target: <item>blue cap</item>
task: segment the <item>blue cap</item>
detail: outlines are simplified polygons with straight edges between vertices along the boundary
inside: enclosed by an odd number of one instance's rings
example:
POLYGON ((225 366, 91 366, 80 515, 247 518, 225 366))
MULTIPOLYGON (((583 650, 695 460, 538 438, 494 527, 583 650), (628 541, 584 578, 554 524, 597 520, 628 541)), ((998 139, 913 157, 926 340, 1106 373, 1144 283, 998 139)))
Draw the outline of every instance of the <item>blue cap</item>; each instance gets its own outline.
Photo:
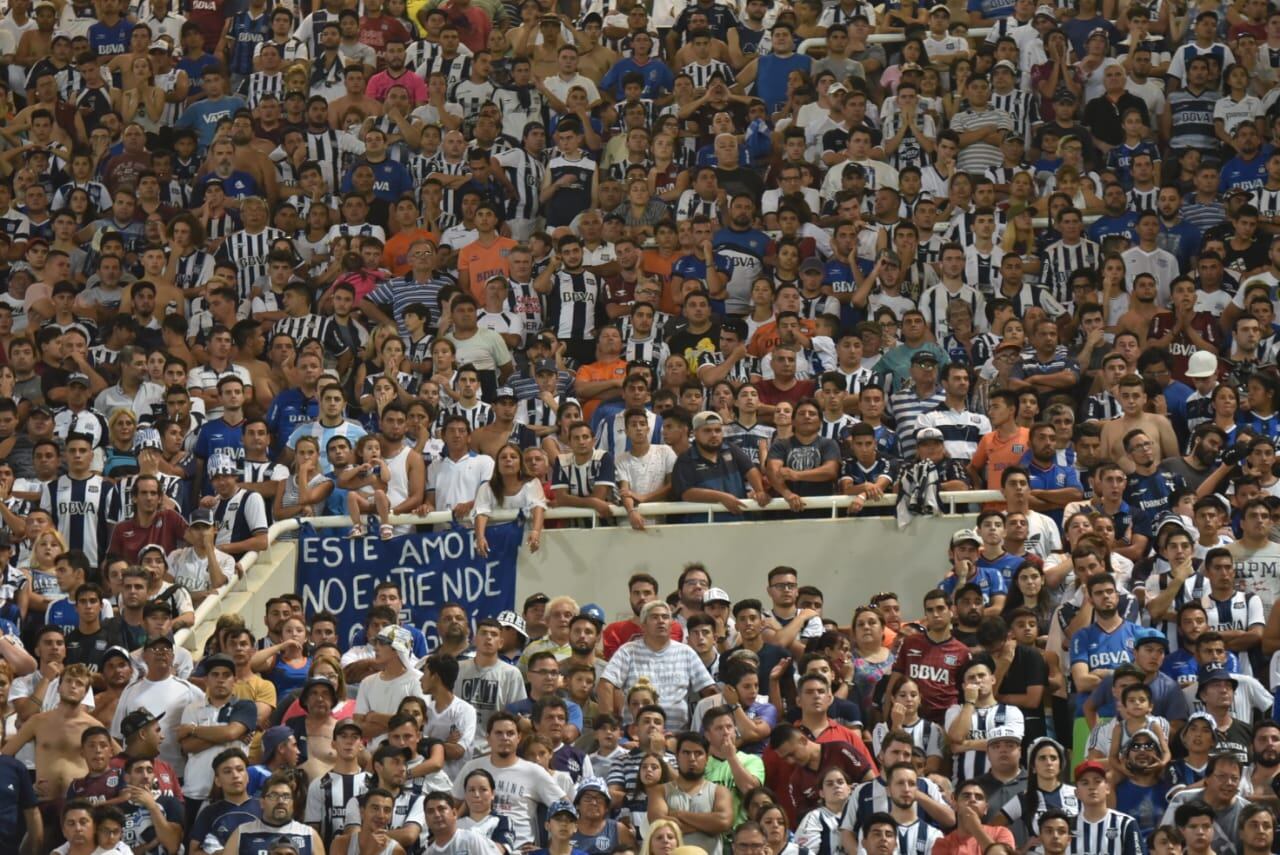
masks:
POLYGON ((1200 668, 1197 675, 1197 698, 1207 684, 1214 682, 1229 682, 1233 688, 1238 687, 1238 682, 1234 675, 1225 667, 1217 664, 1211 664, 1200 668))
POLYGON ((1134 648, 1136 649, 1144 644, 1153 643, 1159 644, 1167 653, 1169 650, 1169 643, 1167 638, 1163 632, 1152 628, 1142 628, 1134 632, 1134 648))
POLYGON ((588 603, 581 607, 579 614, 589 618, 599 626, 603 626, 606 622, 604 609, 599 605, 594 603, 588 603))
POLYGON ((549 806, 547 813, 548 819, 564 813, 570 814, 576 820, 578 817, 578 812, 573 803, 566 799, 558 799, 549 806))

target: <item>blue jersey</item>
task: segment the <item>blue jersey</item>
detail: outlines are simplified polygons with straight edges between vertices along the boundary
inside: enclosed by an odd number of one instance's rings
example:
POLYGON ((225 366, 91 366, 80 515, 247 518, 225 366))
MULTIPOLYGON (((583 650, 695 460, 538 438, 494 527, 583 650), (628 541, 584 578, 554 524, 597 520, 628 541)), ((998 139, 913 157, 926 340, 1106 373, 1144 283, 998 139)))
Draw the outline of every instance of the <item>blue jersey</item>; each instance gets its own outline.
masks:
POLYGON ((1159 469, 1148 476, 1134 472, 1129 475, 1124 497, 1134 512, 1133 530, 1135 534, 1141 534, 1150 538, 1153 534, 1151 527, 1155 517, 1162 512, 1170 509, 1170 498, 1175 491, 1186 490, 1186 484, 1180 476, 1165 470, 1159 469))
POLYGON ((88 27, 87 35, 91 50, 96 55, 109 57, 123 54, 127 52, 134 24, 122 18, 113 27, 98 21, 88 27))
MULTIPOLYGON (((1195 684, 1198 679, 1199 665, 1193 653, 1186 647, 1181 647, 1166 656, 1161 666, 1160 671, 1175 680, 1182 686, 1195 684)), ((1225 666, 1231 673, 1239 673, 1239 661, 1235 652, 1228 651, 1225 666)))
MULTIPOLYGON (((1029 476, 1031 490, 1052 490, 1073 488, 1084 491, 1077 471, 1074 467, 1059 465, 1056 460, 1047 468, 1042 468, 1034 462, 1029 452, 1024 457, 1022 462, 1029 476)), ((1063 509, 1058 508, 1045 513, 1060 527, 1062 522, 1063 509)))
POLYGON ((1011 589, 1013 575, 1017 569, 1026 560, 1021 557, 1012 555, 1006 552, 994 559, 989 559, 980 553, 977 563, 978 569, 989 568, 999 573, 1003 580, 1005 592, 1011 589))
POLYGON ((341 192, 345 194, 352 190, 352 174, 359 166, 369 166, 374 174, 373 192, 377 198, 393 203, 405 193, 413 190, 414 182, 412 176, 404 165, 388 158, 377 164, 363 160, 357 161, 342 178, 341 192))
POLYGON ((222 848, 235 830, 246 823, 261 819, 261 804, 259 799, 251 799, 240 805, 236 805, 224 800, 206 804, 200 811, 196 818, 187 839, 201 842, 205 851, 215 851, 222 848))
POLYGON ((64 635, 68 635, 79 627, 78 614, 73 603, 68 597, 51 603, 46 611, 44 622, 47 625, 57 626, 63 630, 64 635))
POLYGON ((0 789, 6 793, 6 798, 0 800, 0 836, 16 845, 25 835, 27 830, 25 811, 36 809, 38 805, 32 782, 32 776, 22 762, 11 756, 0 756, 0 789))
POLYGON ((199 101, 186 108, 179 118, 176 126, 180 129, 189 128, 195 131, 201 152, 206 150, 212 141, 218 124, 223 118, 230 118, 238 109, 247 109, 247 103, 238 96, 226 96, 216 99, 199 101))
POLYGON ((1117 178, 1126 191, 1132 188, 1132 175, 1131 170, 1133 159, 1140 154, 1149 154, 1154 161, 1159 162, 1161 158, 1160 150, 1152 143, 1144 140, 1132 147, 1123 142, 1111 149, 1108 153, 1106 159, 1106 166, 1116 174, 1117 178))
MULTIPOLYGON (((856 281, 852 267, 848 264, 837 259, 832 259, 827 262, 824 269, 823 284, 830 287, 834 294, 849 293, 856 291, 856 281)), ((864 312, 850 303, 841 303, 841 323, 847 326, 855 325, 864 319, 864 312)))
POLYGON ((216 179, 221 180, 224 193, 229 198, 241 199, 253 196, 260 196, 264 195, 254 177, 248 173, 235 169, 228 177, 222 178, 214 173, 206 173, 196 179, 193 195, 192 206, 197 207, 203 204, 206 187, 210 181, 216 179))
POLYGON ((674 74, 665 62, 651 57, 644 65, 638 65, 633 57, 627 57, 614 64, 605 75, 599 87, 601 91, 611 92, 616 102, 624 99, 622 80, 625 75, 631 72, 639 73, 645 81, 641 98, 657 99, 674 88, 674 74))
POLYGON ((1224 193, 1229 189, 1257 190, 1263 187, 1267 180, 1266 164, 1272 151, 1272 146, 1264 144, 1259 152, 1250 160, 1244 160, 1239 155, 1227 161, 1222 167, 1220 178, 1220 192, 1224 193))
POLYGON ((1142 786, 1128 779, 1121 780, 1115 790, 1115 809, 1134 818, 1137 824, 1140 837, 1145 841, 1158 826, 1168 806, 1168 794, 1172 784, 1167 778, 1162 778, 1153 786, 1142 786))
POLYGON ((1007 17, 1013 13, 1014 0, 969 0, 967 7, 968 12, 978 12, 984 19, 997 19, 1007 17))
POLYGON ((1236 421, 1239 426, 1245 428, 1258 435, 1266 436, 1273 439, 1280 435, 1280 413, 1274 413, 1270 416, 1263 418, 1252 412, 1240 411, 1237 415, 1236 421))
POLYGON ((794 70, 802 71, 807 74, 811 72, 812 60, 807 56, 796 54, 783 58, 773 54, 767 54, 757 59, 758 66, 755 81, 757 95, 764 101, 769 112, 775 111, 786 101, 789 73, 794 70))
POLYGON ((272 437, 273 455, 278 455, 289 437, 297 427, 318 418, 318 399, 307 397, 300 389, 292 388, 283 391, 273 399, 266 418, 272 437))
POLYGON ((1106 632, 1098 624, 1093 623, 1079 630, 1072 636, 1070 644, 1070 659, 1072 666, 1078 663, 1086 663, 1090 671, 1099 670, 1113 670, 1120 665, 1133 662, 1134 636, 1140 626, 1126 619, 1113 632, 1106 632))
POLYGON ((209 460, 218 450, 229 454, 236 460, 242 460, 244 456, 243 441, 243 422, 231 426, 224 419, 220 418, 205 423, 200 430, 193 453, 199 458, 209 460))
POLYGON ((228 34, 233 43, 229 67, 231 73, 237 75, 247 75, 253 72, 253 59, 256 47, 270 36, 270 7, 262 14, 255 17, 247 10, 237 13, 233 19, 228 34))
POLYGON ((1134 243, 1137 241, 1136 232, 1137 216, 1136 212, 1128 211, 1118 216, 1102 215, 1087 228, 1087 235, 1090 240, 1100 244, 1107 238, 1121 236, 1134 243))
MULTIPOLYGON (((999 571, 990 567, 985 568, 978 566, 974 577, 971 581, 979 586, 982 591, 984 602, 989 604, 993 596, 1005 594, 1007 590, 1003 577, 999 571)), ((951 596, 958 586, 959 580, 952 574, 940 581, 938 587, 951 596)))

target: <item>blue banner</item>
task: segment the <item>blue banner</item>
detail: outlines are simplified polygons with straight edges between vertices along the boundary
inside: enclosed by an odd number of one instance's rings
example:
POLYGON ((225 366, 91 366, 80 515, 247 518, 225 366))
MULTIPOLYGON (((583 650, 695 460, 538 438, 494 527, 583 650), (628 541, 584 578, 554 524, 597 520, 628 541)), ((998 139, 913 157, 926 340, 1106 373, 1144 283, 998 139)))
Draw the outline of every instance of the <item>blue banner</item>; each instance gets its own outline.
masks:
POLYGON ((435 640, 436 617, 442 603, 459 603, 468 612, 474 629, 475 621, 515 607, 516 560, 523 536, 523 526, 520 521, 490 525, 485 529, 490 552, 487 558, 475 551, 474 531, 460 527, 440 531, 409 534, 384 541, 375 537, 347 538, 342 528, 343 535, 321 533, 304 523, 299 535, 296 573, 297 585, 308 616, 324 610, 338 616, 338 635, 350 645, 365 643, 364 621, 373 602, 375 586, 388 579, 398 585, 405 603, 400 622, 418 627, 432 644, 435 640))

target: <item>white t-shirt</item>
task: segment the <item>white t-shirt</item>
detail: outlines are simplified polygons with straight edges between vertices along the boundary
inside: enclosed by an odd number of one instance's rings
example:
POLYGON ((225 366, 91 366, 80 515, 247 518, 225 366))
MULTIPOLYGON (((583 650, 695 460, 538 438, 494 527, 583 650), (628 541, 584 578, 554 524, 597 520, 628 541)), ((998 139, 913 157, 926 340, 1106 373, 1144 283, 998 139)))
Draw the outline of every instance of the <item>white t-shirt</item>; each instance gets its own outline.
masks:
POLYGON ((355 714, 362 715, 370 712, 388 715, 394 715, 404 698, 409 696, 424 697, 420 685, 422 674, 414 669, 409 669, 402 674, 389 680, 381 673, 370 676, 360 682, 357 694, 355 714))
MULTIPOLYGON (((477 714, 475 708, 465 701, 455 696, 449 706, 442 711, 437 711, 434 698, 426 697, 429 715, 423 736, 448 741, 452 733, 456 730, 460 737, 459 742, 469 753, 475 741, 477 730, 477 714)), ((466 753, 462 758, 445 762, 444 772, 453 780, 466 761, 466 753)))
POLYGON ((117 739, 121 739, 121 725, 125 716, 134 710, 145 709, 160 719, 163 738, 159 754, 179 775, 183 774, 186 764, 186 756, 179 743, 175 733, 185 709, 190 705, 203 702, 205 694, 194 685, 175 676, 156 681, 143 679, 123 689, 109 729, 117 739))
POLYGON ((465 778, 473 769, 486 769, 497 783, 493 807, 499 814, 505 816, 511 824, 516 848, 535 841, 533 830, 536 823, 538 805, 548 805, 557 800, 569 796, 545 769, 529 761, 517 759, 514 765, 500 768, 494 765, 489 756, 473 760, 466 764, 454 779, 453 792, 455 799, 463 800, 465 789, 465 778))
POLYGON ((615 468, 617 479, 628 483, 634 493, 645 494, 658 490, 672 473, 677 457, 672 447, 663 444, 651 445, 649 451, 642 457, 636 457, 631 452, 623 451, 618 455, 615 468))

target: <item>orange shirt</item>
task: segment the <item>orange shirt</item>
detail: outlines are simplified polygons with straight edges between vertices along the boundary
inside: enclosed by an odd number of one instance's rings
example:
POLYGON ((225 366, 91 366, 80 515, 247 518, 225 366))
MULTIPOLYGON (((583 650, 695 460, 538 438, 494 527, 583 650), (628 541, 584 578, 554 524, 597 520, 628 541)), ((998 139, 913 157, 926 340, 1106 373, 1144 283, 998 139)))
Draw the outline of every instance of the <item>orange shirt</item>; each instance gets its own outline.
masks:
POLYGON ((679 314, 680 308, 670 291, 670 280, 674 263, 681 255, 677 252, 665 257, 657 250, 648 250, 643 253, 644 273, 659 277, 661 281, 661 293, 659 310, 671 314, 679 314))
MULTIPOLYGON (((770 353, 774 347, 781 341, 777 329, 777 323, 774 319, 758 327, 748 344, 747 350, 750 355, 761 358, 770 353)), ((816 321, 811 319, 801 319, 802 328, 806 335, 812 336, 816 329, 816 321)))
POLYGON ((510 276, 508 254, 517 244, 516 240, 499 235, 492 244, 485 248, 477 239, 459 250, 457 262, 459 272, 468 272, 471 295, 483 306, 484 300, 484 283, 494 276, 510 276))
MULTIPOLYGON (((621 359, 617 359, 608 363, 595 362, 584 365, 579 368, 576 375, 578 381, 595 382, 616 379, 620 380, 626 376, 627 361, 621 359)), ((601 402, 600 399, 580 399, 582 406, 584 420, 590 422, 592 415, 601 402)))
MULTIPOLYGON (((983 436, 979 442, 972 460, 973 466, 983 473, 985 484, 978 489, 1000 490, 1001 475, 1006 468, 1020 464, 1023 457, 1030 447, 1029 430, 1020 426, 1009 439, 1002 438, 997 430, 983 436)), ((993 508, 1003 507, 1002 503, 990 503, 993 508)))
POLYGON ((428 239, 434 242, 438 242, 438 237, 431 231, 424 229, 409 229, 398 232, 388 239, 384 247, 383 266, 392 272, 393 276, 403 276, 411 270, 411 262, 408 255, 409 248, 412 243, 420 239, 428 239))

